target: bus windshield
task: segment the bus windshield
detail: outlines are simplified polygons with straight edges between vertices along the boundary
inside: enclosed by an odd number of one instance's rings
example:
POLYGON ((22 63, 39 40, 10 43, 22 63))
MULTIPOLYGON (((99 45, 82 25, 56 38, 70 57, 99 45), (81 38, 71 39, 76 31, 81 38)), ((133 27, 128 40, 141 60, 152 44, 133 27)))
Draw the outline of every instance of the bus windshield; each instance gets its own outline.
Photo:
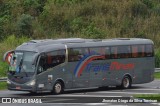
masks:
POLYGON ((32 73, 32 75, 35 71, 35 65, 32 65, 32 59, 35 53, 36 52, 15 52, 11 60, 9 68, 9 73, 10 71, 11 75, 23 73, 27 74, 25 75, 28 76, 27 73, 32 73))

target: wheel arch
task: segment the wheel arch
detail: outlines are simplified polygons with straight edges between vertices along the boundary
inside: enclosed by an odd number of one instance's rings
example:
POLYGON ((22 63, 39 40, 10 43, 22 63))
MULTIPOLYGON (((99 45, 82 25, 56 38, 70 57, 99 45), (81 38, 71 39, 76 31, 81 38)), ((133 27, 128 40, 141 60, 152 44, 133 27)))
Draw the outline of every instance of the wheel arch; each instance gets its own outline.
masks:
POLYGON ((132 84, 132 75, 128 73, 127 73, 123 75, 122 79, 123 81, 123 78, 127 76, 128 77, 130 78, 132 84))
POLYGON ((62 85, 64 90, 65 86, 65 84, 63 79, 61 78, 57 78, 54 82, 53 87, 58 80, 62 85))

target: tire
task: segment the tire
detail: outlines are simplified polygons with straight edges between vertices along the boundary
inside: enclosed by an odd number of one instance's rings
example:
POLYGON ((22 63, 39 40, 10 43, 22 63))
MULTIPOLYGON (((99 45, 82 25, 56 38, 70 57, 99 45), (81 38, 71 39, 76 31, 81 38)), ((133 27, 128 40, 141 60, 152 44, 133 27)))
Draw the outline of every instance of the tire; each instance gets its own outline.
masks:
POLYGON ((63 86, 61 82, 57 81, 56 81, 53 87, 53 93, 57 95, 57 94, 61 94, 63 91, 63 86))
POLYGON ((132 83, 131 78, 130 78, 127 76, 125 76, 122 80, 121 87, 122 89, 126 89, 131 88, 132 83))

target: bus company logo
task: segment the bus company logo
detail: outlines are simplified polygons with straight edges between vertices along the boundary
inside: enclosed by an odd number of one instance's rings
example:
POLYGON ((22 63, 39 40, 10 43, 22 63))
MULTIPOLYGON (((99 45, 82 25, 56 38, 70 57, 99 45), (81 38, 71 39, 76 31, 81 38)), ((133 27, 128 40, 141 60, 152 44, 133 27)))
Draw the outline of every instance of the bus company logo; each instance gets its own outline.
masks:
POLYGON ((134 63, 129 63, 125 64, 118 62, 114 61, 116 62, 106 63, 90 63, 94 60, 99 59, 104 59, 105 57, 106 56, 96 55, 87 55, 83 57, 78 63, 74 71, 74 73, 75 77, 79 77, 85 68, 87 68, 85 69, 89 72, 92 71, 96 72, 101 71, 107 71, 111 70, 109 71, 116 70, 114 71, 123 70, 131 70, 135 67, 134 63))
POLYGON ((104 59, 105 57, 106 56, 94 55, 85 55, 78 63, 74 71, 74 75, 77 77, 79 77, 82 72, 88 64, 92 61, 96 59, 104 59))

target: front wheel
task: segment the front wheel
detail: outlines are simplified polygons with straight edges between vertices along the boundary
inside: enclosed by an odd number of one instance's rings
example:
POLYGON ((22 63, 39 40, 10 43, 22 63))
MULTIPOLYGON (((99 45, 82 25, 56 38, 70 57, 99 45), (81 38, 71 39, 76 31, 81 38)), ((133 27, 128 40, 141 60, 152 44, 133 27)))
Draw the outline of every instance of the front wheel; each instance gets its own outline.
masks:
POLYGON ((123 89, 127 89, 131 87, 132 83, 131 79, 127 76, 125 76, 122 81, 121 86, 123 89))
POLYGON ((53 93, 56 94, 61 94, 63 91, 63 87, 61 82, 58 81, 54 84, 53 89, 53 93))

